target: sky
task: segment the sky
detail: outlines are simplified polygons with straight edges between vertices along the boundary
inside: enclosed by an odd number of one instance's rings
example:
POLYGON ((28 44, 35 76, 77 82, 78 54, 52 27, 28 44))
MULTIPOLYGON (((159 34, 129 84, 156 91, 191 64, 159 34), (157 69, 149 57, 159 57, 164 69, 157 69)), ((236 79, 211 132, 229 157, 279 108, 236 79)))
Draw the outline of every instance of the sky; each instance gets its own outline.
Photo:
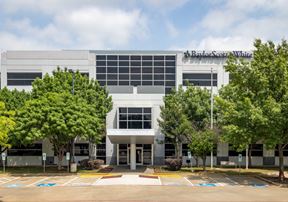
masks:
POLYGON ((254 41, 257 37, 264 41, 271 40, 277 43, 283 39, 287 39, 288 27, 288 0, 0 0, 0 50, 59 50, 63 49, 100 50, 188 50, 252 50, 254 41))

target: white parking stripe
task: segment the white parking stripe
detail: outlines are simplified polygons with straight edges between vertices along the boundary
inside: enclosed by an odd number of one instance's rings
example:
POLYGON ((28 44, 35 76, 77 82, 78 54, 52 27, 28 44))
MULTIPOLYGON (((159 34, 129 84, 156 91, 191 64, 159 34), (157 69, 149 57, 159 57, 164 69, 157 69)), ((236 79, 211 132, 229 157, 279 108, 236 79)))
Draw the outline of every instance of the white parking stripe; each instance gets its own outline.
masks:
POLYGON ((239 183, 233 180, 228 177, 225 177, 226 179, 234 184, 239 185, 239 183))
POLYGON ((12 181, 17 179, 21 177, 15 177, 11 179, 10 177, 10 179, 4 178, 8 180, 5 182, 1 182, 0 185, 5 184, 12 181))
POLYGON ((191 181, 186 178, 188 177, 184 177, 185 180, 192 186, 194 186, 192 182, 191 181))
POLYGON ((78 180, 78 177, 74 177, 76 178, 73 178, 69 180, 60 186, 64 186, 76 180, 77 178, 78 180))
POLYGON ((50 178, 48 177, 44 178, 43 178, 26 186, 26 187, 30 187, 31 186, 36 185, 36 184, 46 180, 50 178))
POLYGON ((158 176, 159 185, 162 185, 162 182, 160 177, 158 176))
POLYGON ((102 178, 100 176, 95 182, 90 185, 97 185, 98 181, 102 178))

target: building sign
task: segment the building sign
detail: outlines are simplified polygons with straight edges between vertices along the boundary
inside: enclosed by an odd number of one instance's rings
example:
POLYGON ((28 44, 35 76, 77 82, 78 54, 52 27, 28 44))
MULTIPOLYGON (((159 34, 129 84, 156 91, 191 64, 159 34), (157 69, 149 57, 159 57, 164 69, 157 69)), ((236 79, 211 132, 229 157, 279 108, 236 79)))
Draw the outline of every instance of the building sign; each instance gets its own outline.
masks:
POLYGON ((190 51, 186 50, 188 51, 184 52, 184 57, 188 59, 189 58, 200 58, 198 59, 205 58, 224 58, 228 57, 230 53, 234 55, 235 57, 250 58, 252 57, 252 52, 242 51, 196 51, 194 50, 190 51))

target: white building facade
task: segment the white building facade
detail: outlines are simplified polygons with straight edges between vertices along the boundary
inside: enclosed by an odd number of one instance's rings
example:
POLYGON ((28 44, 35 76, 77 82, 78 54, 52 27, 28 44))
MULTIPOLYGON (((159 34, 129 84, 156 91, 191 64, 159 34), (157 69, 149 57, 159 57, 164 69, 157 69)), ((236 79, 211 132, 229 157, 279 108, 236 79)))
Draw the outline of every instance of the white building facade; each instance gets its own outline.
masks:
MULTIPOLYGON (((213 91, 216 95, 221 87, 229 83, 229 75, 223 68, 228 52, 206 51, 189 51, 185 52, 177 51, 79 51, 68 51, 7 51, 1 53, 1 87, 7 86, 8 89, 31 90, 33 80, 46 74, 51 74, 57 67, 78 70, 92 79, 97 79, 102 86, 106 86, 113 100, 113 109, 107 116, 107 133, 101 144, 97 144, 96 155, 98 159, 103 159, 106 164, 117 165, 130 165, 131 169, 135 169, 137 165, 163 165, 164 159, 174 155, 175 151, 173 145, 166 141, 159 128, 157 120, 160 115, 160 107, 163 103, 163 97, 173 89, 180 85, 184 85, 187 81, 196 85, 210 88, 211 82, 211 69, 213 76, 213 91)), ((52 150, 52 146, 47 139, 25 148, 21 147, 13 148, 7 151, 7 162, 9 166, 32 165, 42 165, 41 157, 43 152, 47 154, 47 164, 57 164, 57 157, 52 150)), ((252 148, 252 166, 274 166, 278 165, 277 151, 267 150, 263 144, 254 144, 252 148)), ((214 165, 219 165, 221 161, 232 161, 237 162, 238 153, 226 143, 215 145, 213 161, 214 165)), ((77 161, 88 158, 89 152, 89 147, 87 142, 79 140, 75 144, 75 153, 77 161)), ((187 163, 188 146, 184 142, 182 146, 183 164, 187 163)), ((251 53, 240 51, 232 53, 238 57, 251 58, 251 53)), ((288 147, 284 152, 286 165, 288 165, 288 147)), ((210 155, 207 159, 207 165, 211 163, 210 155)), ((242 164, 245 165, 245 152, 243 158, 242 164)), ((195 166, 195 159, 191 161, 195 166)))

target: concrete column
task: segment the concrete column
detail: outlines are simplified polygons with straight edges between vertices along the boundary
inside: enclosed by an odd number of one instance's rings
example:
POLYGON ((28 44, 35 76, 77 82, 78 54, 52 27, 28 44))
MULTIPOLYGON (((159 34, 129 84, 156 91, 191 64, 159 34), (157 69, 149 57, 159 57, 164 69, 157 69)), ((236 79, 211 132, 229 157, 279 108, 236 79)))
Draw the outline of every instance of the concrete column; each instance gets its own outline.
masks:
POLYGON ((132 170, 136 170, 136 144, 130 144, 130 169, 132 170))

